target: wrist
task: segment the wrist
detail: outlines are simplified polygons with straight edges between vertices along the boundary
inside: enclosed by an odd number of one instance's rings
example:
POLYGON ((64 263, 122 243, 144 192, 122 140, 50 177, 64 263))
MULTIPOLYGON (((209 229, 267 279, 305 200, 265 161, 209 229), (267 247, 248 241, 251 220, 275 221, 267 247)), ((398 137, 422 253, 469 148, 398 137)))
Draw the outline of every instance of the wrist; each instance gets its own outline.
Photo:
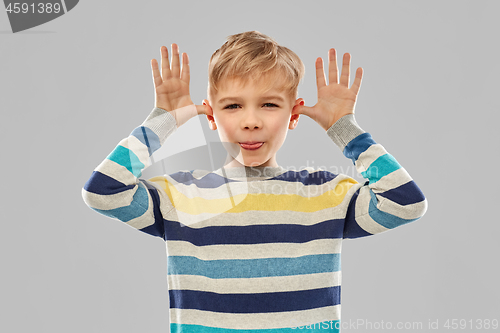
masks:
POLYGON ((190 119, 198 114, 196 106, 193 104, 191 104, 186 106, 172 110, 169 110, 169 108, 162 107, 161 105, 156 105, 155 108, 162 110, 171 114, 175 119, 177 128, 179 127, 190 119))

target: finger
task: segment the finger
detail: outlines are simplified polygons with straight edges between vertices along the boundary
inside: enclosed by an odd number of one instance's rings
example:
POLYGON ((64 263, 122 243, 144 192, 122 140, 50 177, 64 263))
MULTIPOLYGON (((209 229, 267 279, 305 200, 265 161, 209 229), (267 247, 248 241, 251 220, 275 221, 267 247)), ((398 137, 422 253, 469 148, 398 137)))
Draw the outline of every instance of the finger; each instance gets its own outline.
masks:
POLYGON ((208 108, 208 106, 206 105, 195 105, 197 110, 197 113, 198 115, 203 114, 207 114, 208 108))
POLYGON ((172 43, 172 59, 171 61, 172 67, 171 71, 174 78, 179 78, 180 76, 180 68, 179 53, 179 49, 178 45, 174 43, 173 45, 172 43))
POLYGON ((340 84, 345 86, 348 87, 349 87, 350 67, 350 55, 349 53, 345 53, 343 58, 343 62, 342 71, 340 79, 340 84))
POLYGON ((164 80, 170 77, 171 77, 170 67, 168 57, 168 48, 164 46, 162 46, 161 49, 161 66, 162 70, 161 75, 164 80))
POLYGON ((187 53, 182 53, 182 63, 181 76, 181 80, 186 82, 188 85, 190 80, 190 76, 189 59, 187 53))
POLYGON ((292 109, 292 114, 303 114, 310 117, 310 116, 313 112, 313 107, 310 107, 302 105, 298 104, 300 105, 295 105, 292 109))
POLYGON ((330 49, 328 54, 329 62, 329 84, 336 83, 338 84, 338 70, 336 54, 336 50, 334 48, 330 49))
POLYGON ((360 89, 361 83, 362 82, 363 70, 361 67, 359 67, 356 72, 356 76, 353 84, 351 88, 355 93, 357 95, 360 89))
POLYGON ((152 74, 155 87, 155 88, 160 85, 161 85, 162 81, 162 80, 156 59, 153 59, 151 60, 152 74))
POLYGON ((315 67, 316 65, 316 76, 317 86, 319 90, 322 87, 326 86, 326 79, 323 66, 323 61, 321 57, 318 57, 316 60, 315 67))

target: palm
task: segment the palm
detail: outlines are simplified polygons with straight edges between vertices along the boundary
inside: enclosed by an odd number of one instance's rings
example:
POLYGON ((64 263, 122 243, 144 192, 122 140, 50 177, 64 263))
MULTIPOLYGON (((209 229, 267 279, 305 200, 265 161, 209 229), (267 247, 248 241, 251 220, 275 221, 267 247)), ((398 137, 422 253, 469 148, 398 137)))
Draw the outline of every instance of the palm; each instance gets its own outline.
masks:
POLYGON ((356 93, 349 89, 339 84, 334 83, 330 83, 328 86, 324 86, 318 89, 318 104, 326 108, 330 108, 334 112, 337 119, 348 113, 353 113, 356 101, 356 93))
POLYGON ((170 78, 164 79, 160 85, 156 87, 157 105, 162 105, 168 108, 168 111, 172 110, 188 105, 193 104, 190 97, 189 92, 189 84, 185 82, 178 78, 170 78))
POLYGON ((193 104, 189 92, 189 81, 190 77, 189 68, 189 61, 186 53, 182 55, 182 70, 180 66, 179 51, 177 44, 172 44, 172 57, 171 66, 168 60, 168 51, 166 47, 161 47, 161 52, 162 56, 161 63, 162 70, 160 75, 157 62, 153 58, 152 63, 153 77, 155 86, 156 98, 156 106, 165 110, 170 111, 184 107, 193 104))
POLYGON ((303 106, 297 109, 296 113, 304 113, 310 117, 327 130, 339 119, 348 114, 354 113, 355 105, 361 82, 363 71, 360 66, 356 72, 356 77, 353 85, 349 89, 350 63, 350 54, 346 53, 343 59, 342 75, 339 80, 335 49, 331 48, 329 52, 329 67, 328 72, 329 84, 327 85, 324 71, 322 58, 317 58, 316 63, 316 76, 318 92, 318 103, 312 107, 303 106))

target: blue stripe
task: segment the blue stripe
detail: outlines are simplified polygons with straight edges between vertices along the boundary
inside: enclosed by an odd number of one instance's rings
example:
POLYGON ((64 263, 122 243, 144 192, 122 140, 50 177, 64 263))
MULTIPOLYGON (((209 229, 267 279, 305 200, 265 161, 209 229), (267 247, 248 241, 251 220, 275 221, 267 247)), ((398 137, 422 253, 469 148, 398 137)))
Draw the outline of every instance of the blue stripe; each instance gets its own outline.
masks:
POLYGON ((418 218, 412 219, 404 219, 388 213, 384 212, 380 210, 376 207, 377 201, 376 195, 370 189, 371 200, 369 206, 369 214, 372 219, 381 225, 387 228, 392 229, 399 226, 418 220, 418 218))
POLYGON ((174 221, 167 220, 165 234, 167 240, 176 240, 187 241, 195 245, 199 246, 223 244, 248 244, 288 242, 293 243, 302 243, 318 239, 329 239, 342 238, 344 219, 333 219, 311 225, 281 224, 274 224, 235 226, 210 226, 199 228, 192 228, 187 225, 174 221))
POLYGON ((371 133, 366 132, 359 135, 347 144, 343 151, 344 156, 351 159, 353 163, 358 159, 359 155, 368 149, 372 145, 377 143, 372 139, 371 133))
MULTIPOLYGON (((298 171, 287 171, 282 174, 272 178, 267 179, 270 180, 277 180, 291 182, 301 182, 304 186, 315 185, 320 185, 331 181, 338 176, 337 175, 327 171, 321 170, 311 173, 306 170, 298 171)), ((182 171, 169 175, 173 179, 178 183, 188 186, 193 184, 198 188, 217 188, 221 186, 226 186, 226 183, 233 182, 240 182, 235 180, 226 178, 213 173, 208 174, 199 179, 194 178, 191 170, 190 172, 182 171)))
POLYGON ((170 323, 170 333, 296 333, 300 330, 306 330, 307 333, 336 333, 340 332, 340 321, 336 320, 326 321, 304 326, 298 326, 301 324, 291 320, 291 326, 286 328, 266 329, 232 329, 212 327, 190 324, 184 324, 170 323))
POLYGON ((127 148, 119 145, 111 152, 111 154, 106 158, 117 163, 120 165, 125 167, 137 178, 141 176, 141 173, 145 166, 139 159, 135 153, 127 148))
POLYGON ((93 208, 92 209, 104 215, 109 217, 116 218, 124 222, 126 222, 143 215, 147 210, 149 206, 147 190, 141 186, 139 186, 136 192, 130 205, 109 210, 104 210, 93 208))
POLYGON ((132 135, 142 142, 144 145, 148 147, 149 155, 150 156, 157 150, 161 147, 160 141, 159 138, 156 133, 153 132, 150 128, 142 126, 138 127, 132 131, 131 135, 132 135))
POLYGON ((378 157, 376 160, 371 163, 367 170, 361 173, 362 177, 369 179, 370 183, 374 183, 379 180, 383 177, 401 168, 400 164, 396 160, 391 154, 388 153, 378 157))
POLYGON ((306 255, 294 258, 272 258, 250 259, 203 260, 190 256, 169 256, 167 264, 168 266, 168 275, 195 275, 208 277, 214 279, 239 278, 250 278, 276 276, 285 276, 331 272, 336 272, 340 270, 340 254, 335 253, 331 254, 306 255))
POLYGON ((382 193, 378 193, 378 195, 386 198, 392 201, 401 205, 405 205, 417 203, 425 200, 425 196, 420 189, 413 180, 411 180, 405 184, 390 190, 386 191, 382 193))
POLYGON ((111 195, 123 192, 134 188, 135 185, 126 185, 98 171, 93 171, 91 176, 84 185, 84 189, 89 192, 102 195, 111 195))
POLYGON ((250 293, 239 294, 237 293, 226 293, 222 294, 211 292, 192 290, 169 290, 170 308, 191 309, 196 309, 206 311, 229 313, 262 313, 292 311, 296 311, 312 309, 340 304, 340 296, 341 290, 340 286, 335 286, 331 287, 296 291, 280 292, 250 293))

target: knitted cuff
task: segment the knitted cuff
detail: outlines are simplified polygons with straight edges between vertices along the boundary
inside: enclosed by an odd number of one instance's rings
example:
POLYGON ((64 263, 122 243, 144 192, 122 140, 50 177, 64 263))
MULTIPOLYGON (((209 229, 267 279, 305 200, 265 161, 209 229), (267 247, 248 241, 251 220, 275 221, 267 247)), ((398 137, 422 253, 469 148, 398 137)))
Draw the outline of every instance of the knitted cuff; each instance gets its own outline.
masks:
POLYGON ((161 143, 165 142, 166 138, 176 131, 177 125, 175 117, 169 112, 156 106, 150 114, 142 124, 142 125, 151 129, 158 136, 161 143))
POLYGON ((349 142, 356 137, 361 134, 366 132, 357 124, 355 119, 354 114, 347 114, 336 121, 326 132, 327 134, 342 151, 343 151, 349 142))

